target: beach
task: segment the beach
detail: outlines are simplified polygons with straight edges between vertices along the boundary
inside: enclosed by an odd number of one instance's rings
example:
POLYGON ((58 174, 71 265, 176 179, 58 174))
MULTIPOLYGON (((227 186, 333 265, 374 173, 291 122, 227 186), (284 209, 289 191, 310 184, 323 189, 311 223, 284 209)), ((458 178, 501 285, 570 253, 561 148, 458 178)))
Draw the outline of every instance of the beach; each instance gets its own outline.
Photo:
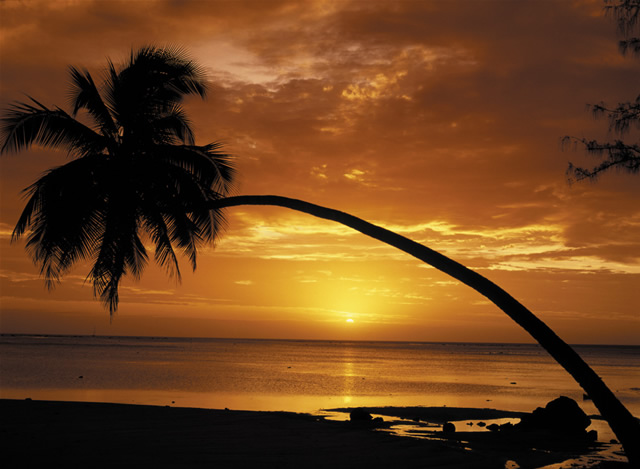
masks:
MULTIPOLYGON (((350 421, 332 421, 306 413, 241 411, 118 404, 1 399, 0 403, 2 455, 7 467, 143 467, 166 468, 178 467, 267 468, 377 468, 404 467, 453 468, 537 468, 569 460, 587 451, 578 449, 538 450, 503 439, 498 434, 457 432, 453 435, 435 434, 442 439, 405 438, 374 430, 371 426, 350 421)), ((466 419, 465 409, 443 409, 438 416, 453 421, 466 419)), ((590 467, 625 467, 615 462, 599 463, 592 457, 590 467)), ((494 417, 489 409, 468 409, 478 416, 494 417)))
MULTIPOLYGON (((2 453, 11 467, 197 467, 350 468, 354 467, 531 468, 561 469, 573 467, 615 467, 621 445, 608 443, 614 435, 576 383, 537 346, 512 344, 474 344, 248 340, 68 336, 5 336, 0 336, 0 417, 2 453), (560 396, 569 396, 592 419, 588 430, 597 430, 597 444, 592 447, 558 444, 541 448, 539 440, 487 431, 488 425, 511 423, 560 396), (351 423, 349 413, 353 408, 365 409, 384 423, 351 423), (442 432, 445 421, 455 423, 456 431, 450 435, 442 432)), ((640 351, 638 347, 580 347, 581 352, 637 416, 640 402, 637 386, 640 351)))

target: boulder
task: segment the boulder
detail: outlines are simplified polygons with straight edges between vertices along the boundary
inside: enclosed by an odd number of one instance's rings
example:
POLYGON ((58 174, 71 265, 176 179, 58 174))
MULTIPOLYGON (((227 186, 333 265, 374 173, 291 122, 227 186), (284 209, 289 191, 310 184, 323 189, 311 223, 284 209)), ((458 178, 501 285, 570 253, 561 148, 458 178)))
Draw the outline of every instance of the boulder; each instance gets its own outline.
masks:
POLYGON ((365 410, 360 408, 355 408, 357 409, 353 409, 350 413, 350 420, 354 422, 368 422, 372 421, 373 418, 371 414, 365 410))
POLYGON ((564 436, 581 436, 585 435, 585 431, 592 421, 578 405, 575 400, 565 396, 562 396, 551 401, 543 408, 537 408, 531 414, 523 416, 520 422, 513 427, 518 430, 527 431, 543 431, 549 433, 560 434, 564 436))

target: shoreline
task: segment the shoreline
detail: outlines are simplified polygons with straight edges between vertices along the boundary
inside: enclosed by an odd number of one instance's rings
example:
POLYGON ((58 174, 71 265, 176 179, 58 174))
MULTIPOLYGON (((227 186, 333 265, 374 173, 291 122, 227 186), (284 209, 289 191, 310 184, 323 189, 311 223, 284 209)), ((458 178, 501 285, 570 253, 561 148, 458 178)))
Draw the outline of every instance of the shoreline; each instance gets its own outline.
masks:
MULTIPOLYGON (((569 460, 585 453, 585 449, 570 448, 557 451, 543 451, 505 440, 495 433, 457 432, 453 435, 436 434, 437 439, 421 439, 396 436, 355 422, 328 420, 316 415, 288 412, 224 410, 128 404, 0 399, 0 438, 4 460, 9 462, 8 467, 27 467, 41 465, 72 467, 189 467, 334 468, 386 468, 399 466, 441 468, 505 468, 508 461, 515 461, 520 468, 544 466, 569 460)), ((501 415, 502 411, 442 407, 438 417, 443 420, 464 420, 479 415, 501 415)), ((613 462, 600 463, 592 458, 590 467, 623 467, 627 465, 613 462)))

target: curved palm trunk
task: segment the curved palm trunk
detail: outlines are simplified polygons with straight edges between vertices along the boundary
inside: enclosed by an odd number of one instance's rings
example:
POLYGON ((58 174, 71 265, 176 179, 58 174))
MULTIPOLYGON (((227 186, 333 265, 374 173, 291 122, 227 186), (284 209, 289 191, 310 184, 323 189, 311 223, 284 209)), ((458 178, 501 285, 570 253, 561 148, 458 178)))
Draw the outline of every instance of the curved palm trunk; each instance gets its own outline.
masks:
POLYGON ((619 439, 632 466, 640 468, 640 423, 616 397, 600 378, 567 343, 562 340, 542 321, 504 290, 486 278, 451 259, 427 247, 398 234, 372 224, 349 214, 295 199, 270 195, 254 196, 250 195, 225 198, 215 201, 210 208, 214 209, 242 205, 268 205, 284 207, 343 224, 366 235, 397 248, 417 258, 462 282, 488 298, 531 335, 556 361, 568 371, 590 397, 619 439))

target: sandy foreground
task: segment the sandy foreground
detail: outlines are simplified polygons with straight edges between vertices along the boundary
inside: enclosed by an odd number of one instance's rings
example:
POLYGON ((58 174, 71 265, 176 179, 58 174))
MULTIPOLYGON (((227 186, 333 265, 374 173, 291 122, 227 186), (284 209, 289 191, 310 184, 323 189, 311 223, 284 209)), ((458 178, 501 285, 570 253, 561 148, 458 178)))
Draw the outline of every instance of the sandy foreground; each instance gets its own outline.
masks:
MULTIPOLYGON (((536 468, 570 459, 593 450, 581 448, 532 449, 530 442, 507 439, 495 433, 456 433, 440 440, 401 437, 373 430, 366 424, 332 421, 307 414, 202 409, 97 403, 9 400, 0 401, 0 436, 3 468, 39 467, 91 468, 98 467, 175 468, 209 467, 216 468, 450 468, 536 468)), ((500 412, 487 409, 437 408, 433 417, 435 421, 502 417, 500 412)), ((590 467, 626 467, 615 463, 600 463, 590 460, 590 467)), ((427 409, 421 409, 424 418, 429 418, 427 409)), ((433 436, 445 436, 440 431, 433 436)))

